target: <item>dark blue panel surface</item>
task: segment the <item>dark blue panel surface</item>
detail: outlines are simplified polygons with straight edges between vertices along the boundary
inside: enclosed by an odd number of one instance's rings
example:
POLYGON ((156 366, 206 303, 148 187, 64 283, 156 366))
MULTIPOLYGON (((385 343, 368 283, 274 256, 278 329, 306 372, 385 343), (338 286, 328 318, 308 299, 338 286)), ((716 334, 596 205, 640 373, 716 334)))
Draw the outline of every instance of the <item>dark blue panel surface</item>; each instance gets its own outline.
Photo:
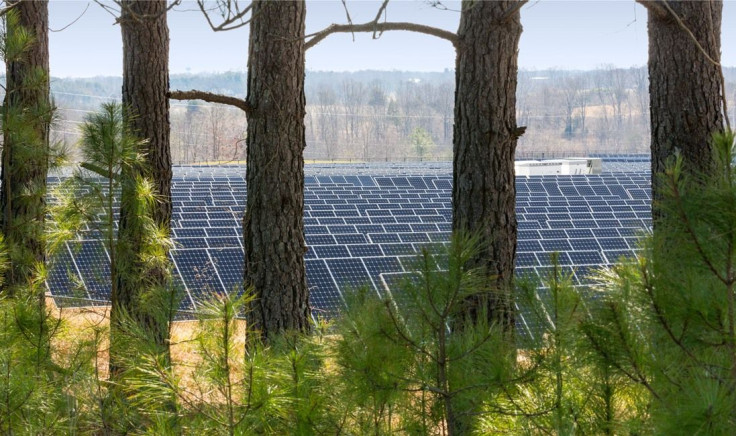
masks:
POLYGON ((210 253, 212 260, 226 291, 231 292, 235 289, 238 293, 243 284, 244 262, 244 254, 242 249, 232 248, 226 248, 218 250, 211 250, 210 253))

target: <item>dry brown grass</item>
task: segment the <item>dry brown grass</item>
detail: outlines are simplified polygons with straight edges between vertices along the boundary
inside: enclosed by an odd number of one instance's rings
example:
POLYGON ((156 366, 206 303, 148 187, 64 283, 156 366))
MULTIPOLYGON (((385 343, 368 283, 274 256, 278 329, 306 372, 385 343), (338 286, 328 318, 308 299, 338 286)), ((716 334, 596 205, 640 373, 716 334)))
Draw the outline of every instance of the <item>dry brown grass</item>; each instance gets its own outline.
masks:
MULTIPOLYGON (((61 308, 55 305, 53 299, 47 297, 47 307, 50 311, 52 317, 61 321, 59 330, 55 336, 52 343, 55 354, 55 359, 60 362, 67 361, 71 353, 78 349, 80 344, 87 342, 95 344, 97 348, 95 364, 102 379, 106 379, 108 375, 109 349, 109 324, 110 306, 90 306, 71 308, 61 308)), ((200 321, 174 321, 171 330, 171 354, 175 375, 186 385, 192 378, 193 372, 202 361, 202 357, 199 352, 197 339, 201 329, 200 321)), ((245 322, 236 320, 236 329, 233 335, 235 342, 235 350, 241 350, 240 354, 233 356, 233 359, 241 359, 245 344, 245 322)))

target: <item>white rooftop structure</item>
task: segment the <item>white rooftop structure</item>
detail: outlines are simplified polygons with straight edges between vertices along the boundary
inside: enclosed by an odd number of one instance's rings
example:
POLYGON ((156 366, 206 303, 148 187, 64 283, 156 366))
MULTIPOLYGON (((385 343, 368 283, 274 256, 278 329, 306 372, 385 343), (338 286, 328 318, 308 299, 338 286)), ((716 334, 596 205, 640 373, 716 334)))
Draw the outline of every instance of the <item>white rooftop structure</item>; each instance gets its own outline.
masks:
POLYGON ((515 165, 516 175, 521 176, 552 175, 576 175, 601 174, 602 170, 602 160, 599 158, 569 158, 565 159, 537 160, 516 161, 515 165))

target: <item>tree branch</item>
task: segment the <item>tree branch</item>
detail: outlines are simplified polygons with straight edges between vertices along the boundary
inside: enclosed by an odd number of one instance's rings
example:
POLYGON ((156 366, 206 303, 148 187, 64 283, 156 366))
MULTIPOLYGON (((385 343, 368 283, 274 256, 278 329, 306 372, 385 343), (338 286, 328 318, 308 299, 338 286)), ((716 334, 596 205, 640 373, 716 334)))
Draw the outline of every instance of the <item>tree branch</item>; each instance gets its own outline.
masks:
MULTIPOLYGON (((119 24, 123 17, 123 12, 126 12, 128 15, 127 19, 131 19, 139 23, 150 20, 150 21, 155 20, 166 14, 176 6, 180 5, 182 0, 174 0, 162 11, 152 14, 141 14, 132 10, 129 5, 127 5, 121 0, 113 0, 111 1, 121 9, 117 10, 110 6, 103 3, 102 0, 92 0, 115 18, 115 24, 119 24)), ((65 26, 62 30, 69 26, 65 26)))
POLYGON ((223 7, 226 14, 223 11, 223 21, 218 25, 214 24, 204 4, 204 0, 196 0, 200 10, 204 16, 210 27, 214 32, 232 30, 249 24, 250 20, 243 18, 252 10, 252 2, 242 10, 240 10, 237 0, 233 2, 228 1, 223 7))
MULTIPOLYGON (((73 25, 79 20, 82 18, 89 8, 90 3, 87 3, 87 4, 84 10, 80 15, 68 24, 59 29, 51 29, 49 26, 49 32, 59 32, 63 31, 73 25)), ((0 13, 0 16, 4 15, 5 9, 1 15, 0 13)))
POLYGON ((318 32, 306 36, 305 38, 311 38, 306 41, 305 46, 305 51, 318 44, 328 36, 335 33, 370 32, 374 34, 373 38, 376 39, 382 32, 394 30, 407 31, 425 34, 447 40, 456 46, 458 38, 455 33, 434 27, 415 23, 405 22, 389 22, 377 23, 376 20, 361 24, 333 24, 318 32))
POLYGON ((242 110, 247 114, 251 109, 250 105, 245 100, 230 96, 195 90, 183 91, 175 90, 168 93, 169 98, 177 100, 201 100, 212 103, 216 103, 228 105, 236 107, 242 110))
MULTIPOLYGON (((384 22, 386 21, 385 17, 386 11, 386 9, 390 0, 383 0, 383 1, 373 21, 373 22, 377 23, 380 19, 381 15, 384 15, 384 22)), ((374 30, 373 35, 373 39, 377 39, 382 33, 382 31, 380 31, 374 30)))

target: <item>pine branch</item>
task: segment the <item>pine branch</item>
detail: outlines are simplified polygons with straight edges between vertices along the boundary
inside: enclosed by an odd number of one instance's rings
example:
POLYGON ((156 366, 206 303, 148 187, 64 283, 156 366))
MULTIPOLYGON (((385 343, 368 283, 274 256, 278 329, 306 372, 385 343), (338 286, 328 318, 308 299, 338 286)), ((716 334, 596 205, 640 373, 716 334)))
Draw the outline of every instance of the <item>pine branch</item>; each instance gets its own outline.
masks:
POLYGON ((175 90, 169 92, 168 95, 170 99, 181 100, 202 100, 207 102, 223 104, 233 106, 242 110, 247 113, 251 112, 251 107, 244 99, 240 99, 235 97, 196 90, 183 91, 175 90))
MULTIPOLYGON (((322 30, 306 36, 305 51, 313 47, 318 44, 328 36, 335 33, 372 32, 372 39, 378 39, 384 31, 405 31, 414 32, 437 37, 449 41, 456 48, 458 43, 458 38, 457 34, 443 29, 417 23, 405 22, 379 22, 381 16, 385 14, 389 0, 384 0, 379 8, 375 17, 372 21, 361 24, 354 24, 350 19, 349 13, 347 14, 348 20, 348 24, 333 24, 322 30)), ((529 1, 527 0, 520 0, 517 4, 513 5, 500 19, 497 24, 502 24, 516 15, 521 8, 529 1)))
POLYGON ((458 39, 455 33, 438 28, 421 24, 408 22, 386 22, 380 23, 375 20, 361 24, 333 24, 318 32, 306 36, 308 39, 305 44, 305 50, 310 49, 332 34, 339 33, 370 32, 374 34, 372 38, 376 39, 385 31, 407 31, 425 34, 447 40, 456 46, 458 39))

